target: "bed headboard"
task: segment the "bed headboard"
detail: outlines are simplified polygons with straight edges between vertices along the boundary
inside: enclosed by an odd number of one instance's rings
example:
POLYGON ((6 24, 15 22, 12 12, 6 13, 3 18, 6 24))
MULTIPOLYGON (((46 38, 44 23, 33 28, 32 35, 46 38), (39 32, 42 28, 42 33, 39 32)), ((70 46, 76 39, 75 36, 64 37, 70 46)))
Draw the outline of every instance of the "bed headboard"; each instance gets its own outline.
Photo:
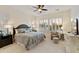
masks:
POLYGON ((16 27, 16 29, 25 28, 30 28, 28 25, 24 24, 20 24, 20 25, 16 27))
POLYGON ((19 33, 23 33, 33 31, 30 29, 32 28, 25 24, 21 24, 15 28, 16 32, 19 33))

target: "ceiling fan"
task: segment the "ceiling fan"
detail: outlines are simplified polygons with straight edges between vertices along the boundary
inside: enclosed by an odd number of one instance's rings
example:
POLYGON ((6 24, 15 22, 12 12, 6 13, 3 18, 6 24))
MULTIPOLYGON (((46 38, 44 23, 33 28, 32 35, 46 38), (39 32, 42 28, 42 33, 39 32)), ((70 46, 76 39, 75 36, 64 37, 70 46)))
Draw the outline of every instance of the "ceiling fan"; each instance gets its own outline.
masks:
POLYGON ((38 6, 34 6, 32 7, 37 9, 33 11, 39 11, 41 14, 43 10, 44 11, 49 11, 46 9, 44 9, 44 5, 36 5, 38 6))

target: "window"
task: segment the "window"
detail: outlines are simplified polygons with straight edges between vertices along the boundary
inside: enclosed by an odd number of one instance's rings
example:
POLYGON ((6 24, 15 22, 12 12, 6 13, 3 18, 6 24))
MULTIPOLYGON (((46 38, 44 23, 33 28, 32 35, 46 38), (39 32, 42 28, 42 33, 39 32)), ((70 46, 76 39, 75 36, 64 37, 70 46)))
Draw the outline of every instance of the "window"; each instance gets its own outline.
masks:
POLYGON ((60 18, 54 18, 50 19, 50 24, 51 30, 55 31, 56 29, 56 31, 61 29, 63 23, 63 19, 59 17, 60 18))
POLYGON ((63 21, 62 17, 56 17, 58 18, 46 19, 34 20, 32 22, 32 27, 36 28, 35 29, 43 30, 46 31, 44 30, 49 31, 56 31, 61 29, 63 22, 63 21))

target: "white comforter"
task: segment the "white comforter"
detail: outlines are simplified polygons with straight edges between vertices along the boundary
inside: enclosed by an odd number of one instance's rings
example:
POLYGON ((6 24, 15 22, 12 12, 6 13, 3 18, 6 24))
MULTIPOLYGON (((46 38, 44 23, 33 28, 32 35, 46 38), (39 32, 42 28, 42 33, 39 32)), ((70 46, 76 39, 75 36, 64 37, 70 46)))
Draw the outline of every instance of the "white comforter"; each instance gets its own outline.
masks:
POLYGON ((28 49, 29 49, 37 45, 44 40, 45 36, 42 32, 29 32, 25 33, 19 33, 15 35, 15 41, 18 43, 22 44, 28 49))

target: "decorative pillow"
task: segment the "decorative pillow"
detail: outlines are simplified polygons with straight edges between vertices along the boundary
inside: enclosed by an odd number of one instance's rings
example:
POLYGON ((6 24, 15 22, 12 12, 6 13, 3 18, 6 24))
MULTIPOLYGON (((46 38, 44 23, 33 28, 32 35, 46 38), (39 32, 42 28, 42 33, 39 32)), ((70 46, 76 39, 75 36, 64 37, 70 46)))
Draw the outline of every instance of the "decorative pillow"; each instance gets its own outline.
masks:
POLYGON ((20 29, 17 29, 17 33, 22 33, 31 32, 33 30, 29 29, 25 29, 24 28, 20 29))

